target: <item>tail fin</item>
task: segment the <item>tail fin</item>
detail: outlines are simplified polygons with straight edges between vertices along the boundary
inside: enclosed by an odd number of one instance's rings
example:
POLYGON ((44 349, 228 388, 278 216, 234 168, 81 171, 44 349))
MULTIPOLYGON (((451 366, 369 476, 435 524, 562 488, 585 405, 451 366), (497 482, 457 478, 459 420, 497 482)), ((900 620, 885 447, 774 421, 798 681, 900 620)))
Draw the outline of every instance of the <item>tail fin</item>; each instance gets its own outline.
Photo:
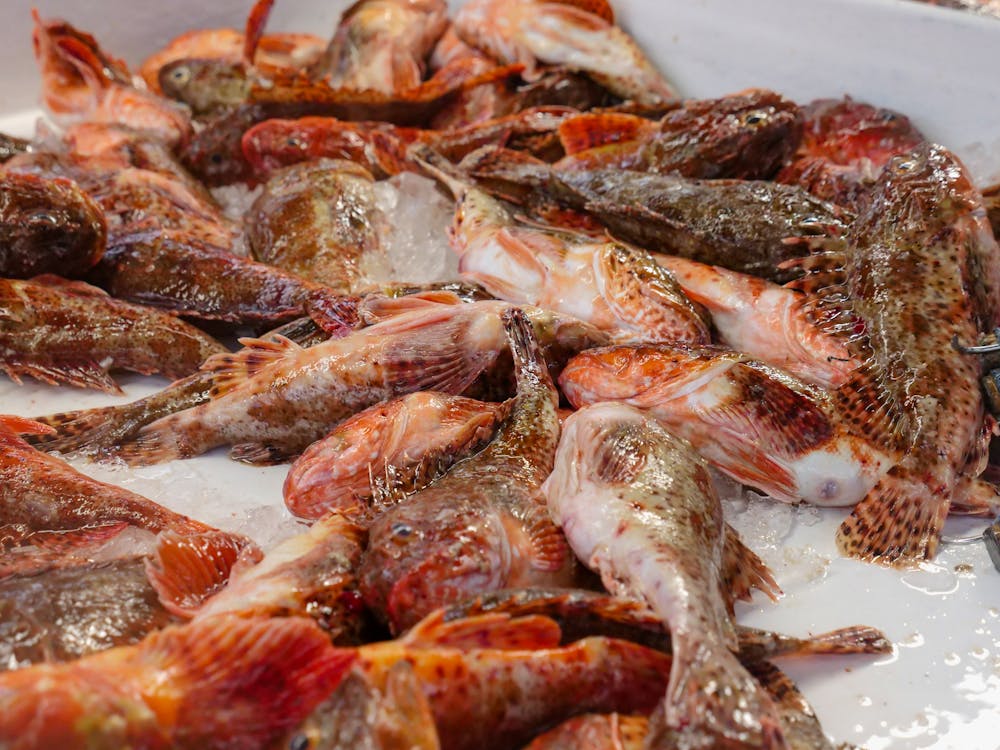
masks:
POLYGON ((750 628, 737 628, 740 659, 745 663, 768 660, 778 657, 786 657, 816 655, 883 654, 892 652, 892 644, 881 631, 873 627, 858 625, 832 631, 814 636, 801 638, 750 628))
POLYGON ((325 632, 308 618, 245 618, 221 615, 154 633, 139 645, 137 659, 149 676, 142 686, 143 699, 161 718, 173 724, 173 743, 179 747, 225 746, 230 747, 269 746, 302 721, 335 688, 357 657, 354 650, 333 648, 325 632))
POLYGON ((730 525, 726 523, 723 559, 723 584, 730 607, 735 600, 750 601, 754 589, 761 591, 773 601, 777 601, 783 593, 773 577, 773 573, 757 555, 743 543, 738 534, 730 525))
POLYGON ((198 451, 182 444, 174 430, 172 417, 166 417, 144 427, 131 440, 122 444, 115 455, 131 466, 152 465, 197 455, 198 451))
POLYGON ((844 554, 863 560, 899 567, 910 565, 933 557, 938 545, 943 524, 949 510, 950 498, 946 487, 933 488, 917 478, 902 462, 891 469, 854 509, 838 530, 837 538, 838 546, 844 554))

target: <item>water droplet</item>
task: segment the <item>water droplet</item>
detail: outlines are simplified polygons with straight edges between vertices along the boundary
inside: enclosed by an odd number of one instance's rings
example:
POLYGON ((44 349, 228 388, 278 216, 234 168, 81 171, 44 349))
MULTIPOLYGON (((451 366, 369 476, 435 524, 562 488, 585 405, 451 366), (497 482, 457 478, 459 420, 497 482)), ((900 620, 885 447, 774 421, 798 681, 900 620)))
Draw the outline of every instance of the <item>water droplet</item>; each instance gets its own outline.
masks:
POLYGON ((961 658, 956 652, 951 652, 946 654, 943 661, 948 666, 955 666, 961 663, 961 658))
POLYGON ((926 643, 924 637, 920 632, 915 632, 906 636, 898 642, 899 647, 914 648, 922 646, 926 643))
POLYGON ((858 700, 859 705, 863 707, 869 707, 873 705, 873 701, 871 697, 867 696, 860 696, 858 700))
POLYGON ((969 651, 969 655, 973 658, 981 661, 986 659, 990 656, 990 651, 984 647, 976 647, 969 651))

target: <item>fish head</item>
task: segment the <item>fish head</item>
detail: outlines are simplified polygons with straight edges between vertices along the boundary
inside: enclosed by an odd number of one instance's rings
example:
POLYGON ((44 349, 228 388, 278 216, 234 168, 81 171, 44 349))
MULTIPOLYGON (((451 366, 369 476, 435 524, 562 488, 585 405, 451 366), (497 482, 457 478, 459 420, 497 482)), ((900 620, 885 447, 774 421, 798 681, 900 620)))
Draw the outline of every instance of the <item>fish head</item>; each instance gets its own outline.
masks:
POLYGON ((561 313, 531 306, 523 306, 522 309, 528 317, 545 360, 553 377, 557 377, 569 360, 577 354, 595 347, 607 346, 611 340, 609 333, 575 317, 561 313))
POLYGON ((235 182, 252 180, 253 172, 243 153, 241 142, 244 132, 267 116, 266 108, 260 105, 241 105, 211 118, 190 140, 179 149, 179 154, 185 166, 209 186, 227 185, 235 182))
POLYGON ((925 139, 908 118, 892 110, 877 107, 846 97, 838 100, 834 99, 817 100, 804 107, 805 127, 801 151, 809 155, 822 157, 837 164, 848 164, 866 159, 879 166, 883 165, 894 155, 915 149, 925 139))
POLYGON ((242 62, 215 58, 202 59, 190 58, 175 60, 163 66, 157 74, 159 86, 168 97, 188 104, 195 113, 204 113, 225 105, 236 105, 245 101, 249 93, 249 85, 242 62))
POLYGON ((969 173, 957 156, 942 146, 928 142, 909 152, 895 156, 885 166, 874 189, 869 217, 885 212, 891 212, 904 220, 912 220, 924 224, 938 226, 937 222, 950 223, 953 218, 979 206, 978 194, 969 173))
POLYGON ((417 498, 406 502, 379 518, 372 527, 371 540, 361 571, 362 592, 369 606, 388 620, 395 633, 404 630, 435 609, 504 587, 511 565, 511 553, 505 524, 499 514, 469 513, 455 497, 417 498))

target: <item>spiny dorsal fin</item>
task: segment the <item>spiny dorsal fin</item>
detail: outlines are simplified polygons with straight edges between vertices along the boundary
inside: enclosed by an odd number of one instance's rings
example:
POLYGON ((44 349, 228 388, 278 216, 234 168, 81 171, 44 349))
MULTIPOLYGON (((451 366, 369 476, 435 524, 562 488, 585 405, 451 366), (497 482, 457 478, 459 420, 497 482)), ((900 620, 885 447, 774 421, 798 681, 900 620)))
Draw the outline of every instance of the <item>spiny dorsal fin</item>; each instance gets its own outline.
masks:
POLYGON ((403 637, 408 647, 429 649, 438 648, 451 648, 463 650, 489 649, 502 650, 519 650, 557 648, 561 640, 561 629, 555 621, 547 617, 536 615, 515 618, 505 614, 486 614, 445 622, 445 610, 438 610, 424 618, 403 637))
POLYGON ((203 364, 201 369, 212 373, 213 379, 211 397, 216 398, 235 389, 266 367, 279 361, 290 355, 302 350, 301 346, 283 336, 278 335, 272 340, 245 338, 238 339, 244 348, 234 353, 222 353, 212 356, 203 364))

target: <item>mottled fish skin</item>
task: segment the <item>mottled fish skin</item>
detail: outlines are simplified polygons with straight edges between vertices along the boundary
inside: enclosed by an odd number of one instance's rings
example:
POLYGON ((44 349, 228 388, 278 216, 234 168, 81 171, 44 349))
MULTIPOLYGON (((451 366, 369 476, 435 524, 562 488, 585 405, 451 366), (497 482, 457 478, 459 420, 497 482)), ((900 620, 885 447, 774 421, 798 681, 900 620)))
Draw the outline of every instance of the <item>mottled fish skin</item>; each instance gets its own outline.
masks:
POLYGON ((564 585, 571 580, 574 561, 562 537, 548 517, 539 487, 550 472, 558 436, 557 395, 525 315, 516 309, 504 314, 519 388, 507 416, 488 447, 454 466, 447 474, 377 518, 370 528, 370 542, 360 570, 362 592, 368 605, 398 633, 434 609, 492 589, 528 585, 564 585))
POLYGON ((195 117, 201 117, 247 102, 251 86, 244 63, 240 61, 214 59, 182 58, 165 64, 160 69, 157 76, 158 83, 165 96, 188 105, 195 117))
POLYGON ((310 73, 315 78, 322 78, 333 88, 396 94, 414 89, 421 84, 425 70, 425 61, 447 26, 447 6, 443 0, 359 0, 345 13, 326 51, 312 67, 310 73))
POLYGON ((615 241, 601 240, 516 220, 508 206, 478 188, 467 188, 460 193, 453 223, 449 231, 451 246, 460 257, 459 270, 462 278, 479 284, 498 297, 515 303, 536 305, 572 315, 612 333, 614 339, 623 342, 652 341, 686 341, 705 344, 710 336, 701 311, 682 293, 675 280, 644 251, 615 241))
POLYGON ((462 6, 454 18, 454 29, 460 39, 506 64, 519 63, 525 66, 524 77, 529 80, 537 78, 542 64, 560 66, 585 73, 617 96, 646 105, 658 105, 677 98, 674 88, 645 56, 633 39, 604 16, 562 3, 525 0, 475 0, 462 6))
POLYGON ((252 261, 221 248, 178 234, 151 230, 128 234, 118 239, 87 278, 117 298, 161 308, 192 318, 253 325, 266 324, 276 325, 302 316, 310 293, 324 290, 322 286, 268 265, 252 261))
POLYGON ((252 254, 257 260, 274 265, 341 293, 355 292, 366 264, 374 262, 383 254, 380 241, 385 220, 376 204, 373 177, 366 169, 349 161, 322 159, 288 167, 272 175, 249 210, 245 220, 246 238, 252 254))
POLYGON ((685 258, 782 283, 797 277, 796 271, 779 268, 783 261, 809 253, 807 245, 786 242, 787 238, 811 235, 839 236, 845 232, 851 215, 797 187, 762 181, 688 180, 669 175, 647 174, 618 170, 594 170, 557 173, 544 163, 528 161, 514 152, 485 150, 463 162, 473 179, 491 191, 542 207, 555 204, 590 214, 616 237, 652 251, 685 258))
POLYGON ((57 273, 67 276, 79 276, 98 262, 105 249, 107 234, 106 222, 99 205, 73 182, 59 178, 47 179, 34 175, 5 171, 0 177, 0 276, 8 278, 24 278, 47 273, 57 273))
POLYGON ((249 558, 258 552, 250 548, 238 558, 224 588, 201 602, 198 590, 202 582, 225 580, 226 570, 217 569, 212 557, 185 543, 183 538, 172 536, 162 539, 149 569, 150 578, 168 609, 172 612, 199 620, 222 614, 277 617, 312 617, 327 631, 334 644, 358 644, 362 607, 355 576, 365 538, 364 529, 342 514, 330 514, 314 523, 309 529, 278 544, 257 561, 249 558))
POLYGON ((618 169, 652 173, 675 173, 686 178, 709 179, 768 179, 794 154, 802 134, 802 116, 797 104, 763 88, 750 90, 718 99, 686 101, 655 123, 638 116, 610 113, 585 113, 560 125, 560 136, 567 155, 554 166, 559 171, 618 169))
POLYGON ((0 582, 0 670, 17 669, 39 663, 68 661, 116 646, 134 644, 153 631, 177 621, 161 604, 145 573, 145 557, 128 557, 109 561, 56 567, 33 575, 13 576, 0 582))
POLYGON ((648 727, 648 718, 644 716, 613 714, 586 714, 569 719, 553 729, 540 736, 524 747, 525 750, 643 750, 648 727))
POLYGON ((153 633, 136 645, 123 646, 62 664, 43 664, 0 674, 0 746, 14 750, 42 748, 143 748, 147 750, 217 750, 270 747, 304 719, 345 674, 355 659, 353 651, 333 648, 324 632, 309 619, 220 616, 195 623, 169 627, 153 633))
MULTIPOLYGON (((400 663, 410 662, 415 683, 424 691, 437 727, 441 747, 456 750, 507 750, 523 745, 540 732, 581 712, 650 711, 665 687, 671 657, 632 643, 606 638, 589 638, 561 648, 559 626, 543 617, 511 618, 495 615, 444 623, 434 614, 399 639, 360 647, 355 671, 363 674, 368 684, 386 696, 389 680, 397 673, 400 663)), ((331 747, 323 743, 322 721, 328 728, 337 726, 337 717, 324 717, 317 711, 304 728, 305 738, 316 737, 317 743, 306 747, 331 747)), ((330 700, 325 707, 326 711, 340 712, 342 701, 330 700)))
POLYGON ((68 282, 57 277, 43 277, 38 281, 0 280, 0 368, 17 382, 23 374, 51 384, 66 383, 118 393, 122 392, 108 374, 112 370, 128 370, 144 374, 161 373, 172 380, 195 372, 209 356, 226 351, 225 347, 204 332, 165 312, 112 299, 102 291, 81 282, 68 282))
POLYGON ((941 527, 952 503, 960 506, 976 488, 985 453, 983 437, 984 403, 979 384, 983 365, 976 356, 962 353, 951 343, 976 341, 980 331, 992 330, 1000 318, 1000 251, 988 223, 982 200, 961 162, 942 146, 928 144, 907 155, 893 158, 883 171, 869 205, 842 244, 801 262, 811 273, 797 285, 813 297, 805 303, 817 321, 846 340, 863 367, 834 395, 857 429, 902 456, 857 507, 838 533, 838 545, 847 555, 893 565, 908 565, 934 556, 939 540, 941 527))
POLYGON ((95 480, 77 471, 64 461, 40 452, 28 445, 17 433, 46 431, 43 425, 17 417, 0 417, 0 444, 3 448, 0 466, 0 526, 3 530, 3 548, 9 548, 24 544, 57 549, 85 548, 107 540, 107 536, 130 525, 153 532, 172 530, 182 534, 209 531, 210 527, 172 511, 128 490, 95 480))
POLYGON ((712 741, 737 747, 784 747, 774 706, 736 658, 737 637, 724 594, 722 561, 725 536, 721 505, 706 464, 685 440, 676 438, 633 406, 611 403, 591 406, 576 412, 566 420, 553 472, 543 487, 552 519, 561 527, 578 558, 599 574, 608 590, 642 598, 670 628, 674 660, 666 696, 657 713, 658 721, 674 733, 679 744, 712 741))
POLYGON ((0 163, 4 163, 15 156, 24 153, 28 150, 30 143, 28 140, 4 133, 0 133, 0 163))
POLYGON ((286 339, 271 341, 243 339, 244 351, 220 356, 205 366, 215 374, 212 398, 208 402, 164 418, 143 428, 134 441, 121 448, 120 455, 132 463, 152 463, 197 455, 220 445, 235 445, 234 456, 251 459, 259 452, 286 457, 298 454, 342 420, 382 400, 425 388, 461 393, 495 360, 504 340, 499 315, 506 306, 492 301, 461 305, 439 305, 406 313, 340 338, 304 349, 286 339))
MULTIPOLYGON (((806 700, 792 680, 774 665, 765 661, 750 665, 749 669, 762 686, 772 695, 777 709, 779 718, 789 750, 835 750, 834 744, 828 739, 821 726, 812 707, 806 700)), ((853 745, 840 745, 838 750, 853 750, 853 745)))
POLYGON ((823 388, 830 389, 842 385, 859 363, 854 360, 843 341, 823 330, 802 309, 803 294, 758 277, 673 256, 655 254, 654 259, 672 274, 686 296, 709 311, 718 342, 823 388))
POLYGON ((363 511, 374 503, 382 508, 390 498, 401 497, 423 488, 453 465, 484 446, 492 436, 505 411, 503 405, 430 391, 424 391, 403 396, 372 406, 338 425, 329 435, 310 446, 292 466, 284 483, 285 504, 297 517, 315 519, 331 511, 363 511))
POLYGON ((823 506, 848 506, 859 502, 891 466, 896 454, 858 433, 828 393, 740 353, 713 347, 659 346, 593 348, 574 357, 560 376, 562 391, 575 407, 606 401, 620 401, 648 412, 674 434, 691 442, 708 461, 740 482, 757 488, 774 498, 791 503, 804 501, 823 506))

